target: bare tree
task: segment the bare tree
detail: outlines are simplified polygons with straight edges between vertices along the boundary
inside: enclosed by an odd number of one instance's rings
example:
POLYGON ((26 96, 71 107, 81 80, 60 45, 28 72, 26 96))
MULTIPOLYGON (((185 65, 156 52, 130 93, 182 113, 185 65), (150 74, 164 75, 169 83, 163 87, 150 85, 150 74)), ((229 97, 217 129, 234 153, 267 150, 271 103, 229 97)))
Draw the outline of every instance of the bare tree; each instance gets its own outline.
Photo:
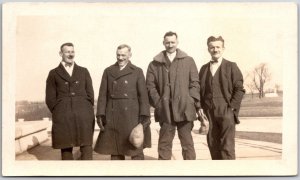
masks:
POLYGON ((248 89, 251 93, 251 97, 253 100, 254 95, 254 91, 256 88, 252 80, 253 74, 251 71, 250 73, 248 72, 245 78, 245 84, 247 88, 247 91, 248 89))
POLYGON ((253 84, 258 91, 259 93, 259 98, 263 98, 264 96, 264 87, 265 83, 271 79, 271 73, 269 71, 266 63, 262 63, 256 67, 255 68, 253 72, 252 80, 253 84))

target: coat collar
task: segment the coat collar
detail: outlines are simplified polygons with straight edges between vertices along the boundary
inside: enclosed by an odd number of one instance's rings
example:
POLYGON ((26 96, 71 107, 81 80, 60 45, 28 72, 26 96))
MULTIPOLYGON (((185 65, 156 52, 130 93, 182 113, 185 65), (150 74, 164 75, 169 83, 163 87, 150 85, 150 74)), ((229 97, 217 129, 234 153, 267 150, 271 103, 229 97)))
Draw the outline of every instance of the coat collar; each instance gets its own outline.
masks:
POLYGON ((116 79, 117 79, 128 74, 132 73, 137 67, 132 64, 130 60, 124 69, 120 71, 119 66, 117 62, 111 66, 110 65, 109 72, 113 78, 114 77, 116 79))
POLYGON ((75 80, 78 78, 79 72, 79 67, 74 61, 74 67, 73 71, 72 76, 70 76, 61 63, 58 66, 55 70, 60 77, 69 82, 77 81, 75 80))
MULTIPOLYGON (((166 50, 163 51, 159 53, 159 54, 154 57, 154 61, 156 61, 162 63, 167 63, 166 58, 166 50)), ((179 49, 175 50, 177 51, 176 56, 174 59, 174 60, 177 59, 182 59, 188 56, 187 53, 186 53, 183 51, 179 49)))

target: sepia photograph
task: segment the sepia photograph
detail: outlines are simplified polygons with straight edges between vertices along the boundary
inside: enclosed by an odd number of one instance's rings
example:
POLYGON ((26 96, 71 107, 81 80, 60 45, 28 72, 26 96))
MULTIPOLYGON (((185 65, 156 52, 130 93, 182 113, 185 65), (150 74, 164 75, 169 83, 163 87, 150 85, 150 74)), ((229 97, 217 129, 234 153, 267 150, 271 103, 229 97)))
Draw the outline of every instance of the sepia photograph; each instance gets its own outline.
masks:
POLYGON ((71 2, 59 3, 41 2, 39 3, 3 3, 2 11, 2 176, 294 176, 298 174, 298 36, 298 15, 296 3, 210 2, 148 2, 136 3, 132 2, 104 3, 71 2))

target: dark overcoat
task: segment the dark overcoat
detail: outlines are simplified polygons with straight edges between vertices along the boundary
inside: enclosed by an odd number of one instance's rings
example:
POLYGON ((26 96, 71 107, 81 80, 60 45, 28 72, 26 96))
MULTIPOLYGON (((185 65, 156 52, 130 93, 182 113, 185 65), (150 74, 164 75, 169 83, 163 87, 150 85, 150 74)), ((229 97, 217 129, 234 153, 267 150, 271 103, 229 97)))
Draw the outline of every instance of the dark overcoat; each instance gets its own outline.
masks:
MULTIPOLYGON (((137 149, 129 142, 129 135, 133 128, 141 121, 140 116, 143 115, 150 118, 150 107, 145 82, 145 78, 142 70, 129 62, 124 69, 120 71, 117 63, 105 69, 101 82, 97 106, 97 116, 105 116, 106 121, 105 130, 100 132, 94 150, 101 154, 105 154, 122 155, 133 156, 143 151, 143 148, 137 149)), ((148 125, 144 132, 145 136, 144 141, 144 147, 151 147, 151 141, 150 126, 148 125)))
POLYGON ((176 57, 174 59, 169 69, 167 64, 167 60, 166 51, 160 52, 149 65, 148 67, 146 79, 147 88, 150 100, 150 104, 155 108, 154 116, 155 114, 155 121, 160 122, 164 122, 171 123, 171 112, 173 115, 175 122, 186 121, 192 121, 196 120, 196 112, 195 101, 200 101, 200 90, 198 72, 196 65, 192 57, 189 56, 184 52, 179 49, 177 49, 176 57), (170 103, 172 107, 172 113, 170 107, 170 103))
POLYGON ((58 149, 79 146, 92 145, 93 141, 93 135, 95 122, 93 106, 94 104, 94 94, 91 77, 87 69, 79 66, 74 63, 74 67, 72 76, 69 75, 61 63, 57 68, 50 71, 46 82, 46 103, 52 114, 52 144, 53 148, 58 149))
MULTIPOLYGON (((238 118, 239 111, 242 99, 245 92, 243 85, 243 76, 241 72, 236 63, 232 62, 229 61, 223 58, 222 62, 219 68, 220 68, 220 74, 221 80, 220 78, 221 89, 224 97, 229 106, 230 107, 235 109, 234 114, 234 116, 236 124, 239 124, 240 122, 238 118)), ((205 93, 206 79, 207 75, 210 71, 210 62, 207 63, 201 67, 199 74, 200 83, 201 105, 205 107, 204 97, 205 93)))

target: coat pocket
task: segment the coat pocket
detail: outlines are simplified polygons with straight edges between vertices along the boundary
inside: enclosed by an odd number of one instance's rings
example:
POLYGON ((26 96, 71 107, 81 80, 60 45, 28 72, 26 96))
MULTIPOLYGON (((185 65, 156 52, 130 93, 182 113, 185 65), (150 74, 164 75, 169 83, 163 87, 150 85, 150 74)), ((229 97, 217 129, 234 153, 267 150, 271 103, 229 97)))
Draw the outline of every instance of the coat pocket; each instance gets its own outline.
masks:
POLYGON ((162 114, 162 107, 161 100, 160 100, 154 110, 154 114, 155 122, 160 122, 162 114))
POLYGON ((193 121, 197 119, 196 112, 195 103, 194 105, 194 100, 190 95, 189 97, 188 95, 187 100, 188 98, 186 108, 184 113, 187 121, 193 121))

